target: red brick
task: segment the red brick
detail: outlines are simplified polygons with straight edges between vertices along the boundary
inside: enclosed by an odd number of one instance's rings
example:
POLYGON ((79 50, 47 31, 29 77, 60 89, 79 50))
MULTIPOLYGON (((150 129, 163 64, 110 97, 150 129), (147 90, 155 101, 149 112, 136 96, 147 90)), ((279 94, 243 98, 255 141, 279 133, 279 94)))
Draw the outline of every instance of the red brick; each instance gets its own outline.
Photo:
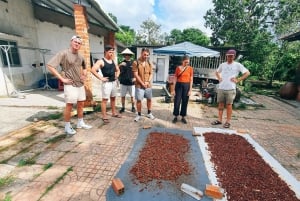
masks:
POLYGON ((112 181, 112 187, 114 191, 117 195, 119 195, 123 194, 125 190, 124 186, 122 182, 119 178, 114 178, 112 181))
POLYGON ((216 199, 222 199, 223 195, 223 189, 217 186, 212 185, 208 184, 207 183, 205 191, 205 195, 216 199))

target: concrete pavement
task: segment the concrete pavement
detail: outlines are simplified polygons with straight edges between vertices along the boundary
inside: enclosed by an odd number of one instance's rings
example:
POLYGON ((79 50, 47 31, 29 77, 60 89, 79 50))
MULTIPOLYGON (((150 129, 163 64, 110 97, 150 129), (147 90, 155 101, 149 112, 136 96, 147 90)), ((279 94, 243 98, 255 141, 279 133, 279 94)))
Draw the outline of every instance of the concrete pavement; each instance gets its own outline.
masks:
MULTIPOLYGON (((173 128, 191 130, 195 127, 211 127, 210 123, 217 118, 217 108, 195 102, 195 97, 192 97, 188 107, 188 124, 179 123, 171 124, 173 103, 164 103, 161 87, 156 87, 156 94, 153 100, 153 113, 157 118, 152 121, 145 117, 139 122, 132 121, 135 115, 128 110, 123 114, 121 119, 111 117, 109 124, 103 125, 100 113, 96 112, 85 115, 85 121, 94 127, 89 130, 79 130, 74 137, 66 137, 63 133, 63 119, 44 121, 39 116, 46 116, 54 112, 61 112, 64 105, 62 92, 54 91, 38 91, 26 92, 26 99, 6 98, 0 98, 1 119, 0 154, 0 178, 12 178, 13 182, 0 189, 0 199, 10 196, 15 201, 57 200, 66 201, 81 200, 85 201, 94 200, 106 201, 106 191, 115 175, 126 159, 138 135, 138 130, 145 126, 173 128), (25 163, 32 165, 21 165, 25 163)), ((231 130, 244 129, 268 152, 300 182, 300 107, 296 104, 288 104, 270 97, 253 95, 252 100, 264 106, 258 108, 254 107, 243 110, 234 110, 231 130)), ((71 123, 76 124, 76 116, 71 123)), ((146 113, 144 102, 143 112, 146 113)), ((120 100, 118 99, 118 103, 120 107, 120 100)))

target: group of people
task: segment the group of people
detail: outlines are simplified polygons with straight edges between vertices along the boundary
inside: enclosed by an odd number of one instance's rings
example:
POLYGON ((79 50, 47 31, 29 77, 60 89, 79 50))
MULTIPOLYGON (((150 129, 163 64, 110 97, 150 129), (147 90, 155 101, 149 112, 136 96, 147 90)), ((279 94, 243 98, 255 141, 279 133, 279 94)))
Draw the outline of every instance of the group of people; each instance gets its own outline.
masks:
MULTIPOLYGON (((148 48, 143 48, 140 57, 136 60, 132 60, 133 53, 127 48, 121 53, 125 58, 119 65, 114 62, 115 49, 110 45, 106 45, 104 49, 104 57, 96 62, 91 69, 91 73, 97 78, 102 81, 102 100, 101 105, 102 119, 105 124, 109 123, 106 106, 110 98, 112 117, 121 118, 121 113, 125 112, 125 97, 128 92, 131 99, 131 111, 137 113, 134 121, 138 122, 141 119, 142 101, 146 97, 147 113, 147 117, 153 120, 155 118, 151 111, 152 105, 152 88, 153 68, 149 60, 150 52, 148 48), (118 113, 116 109, 117 83, 118 79, 120 82, 121 102, 122 106, 118 113)), ((64 112, 65 130, 66 134, 73 136, 76 132, 71 125, 70 121, 73 104, 77 104, 77 128, 89 129, 93 127, 85 123, 83 119, 83 114, 84 102, 86 98, 84 84, 87 74, 86 65, 83 56, 79 55, 79 50, 83 41, 80 37, 75 35, 71 39, 70 48, 59 52, 48 62, 47 67, 51 73, 64 83, 64 93, 66 105, 64 112), (57 69, 58 65, 62 68, 61 73, 57 69)), ((226 61, 219 66, 216 72, 216 76, 219 81, 219 86, 217 90, 218 114, 218 120, 213 121, 211 124, 216 125, 222 124, 223 111, 226 104, 227 116, 223 128, 229 128, 232 114, 232 106, 236 93, 236 84, 241 81, 247 78, 250 74, 249 70, 238 62, 234 61, 236 54, 236 50, 229 50, 226 54, 226 61), (241 72, 242 76, 238 77, 241 72)), ((175 89, 172 93, 174 96, 173 123, 177 123, 179 114, 181 117, 181 122, 187 124, 186 116, 189 98, 192 94, 193 78, 193 67, 190 66, 190 58, 184 55, 180 66, 176 67, 174 82, 175 89)))
MULTIPOLYGON (((131 112, 137 112, 137 116, 133 120, 137 122, 141 119, 142 101, 145 97, 147 100, 147 117, 153 120, 155 118, 151 111, 152 103, 152 90, 151 86, 153 75, 153 69, 149 59, 150 52, 148 48, 143 48, 140 57, 134 61, 130 58, 135 54, 127 48, 121 53, 124 57, 124 60, 119 64, 114 63, 115 49, 110 45, 106 45, 104 48, 104 57, 96 62, 91 69, 91 73, 97 78, 102 81, 102 98, 101 105, 102 119, 105 124, 109 123, 109 119, 107 116, 107 103, 110 99, 112 117, 121 118, 121 113, 125 112, 125 99, 127 92, 131 96, 131 112), (119 80, 121 85, 121 101, 122 107, 118 113, 116 109, 117 84, 116 80, 119 80), (135 100, 136 102, 136 109, 135 106, 135 100)), ((70 47, 57 53, 55 56, 50 59, 47 65, 50 72, 57 77, 60 81, 64 83, 64 93, 66 106, 64 111, 65 131, 67 135, 73 135, 77 132, 70 124, 71 114, 74 104, 77 104, 77 118, 78 116, 77 128, 89 129, 93 127, 85 123, 83 119, 83 114, 84 102, 86 98, 84 83, 87 75, 87 71, 85 61, 83 57, 79 52, 82 42, 81 37, 75 35, 71 38, 70 47), (61 73, 56 68, 60 66, 61 68, 61 73)))

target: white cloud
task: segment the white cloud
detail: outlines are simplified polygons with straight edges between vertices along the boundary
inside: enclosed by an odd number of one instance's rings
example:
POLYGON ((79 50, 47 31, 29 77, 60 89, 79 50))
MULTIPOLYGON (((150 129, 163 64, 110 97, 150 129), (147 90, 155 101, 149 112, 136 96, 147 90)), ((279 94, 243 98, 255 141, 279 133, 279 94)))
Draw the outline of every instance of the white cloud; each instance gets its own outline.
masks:
POLYGON ((127 25, 131 27, 136 30, 139 30, 142 22, 150 18, 160 25, 163 32, 169 33, 172 29, 178 29, 182 30, 186 28, 198 28, 209 36, 212 32, 204 26, 205 21, 203 17, 208 9, 212 8, 212 0, 190 0, 186 1, 180 0, 143 0, 145 1, 137 0, 96 0, 101 6, 106 13, 111 13, 117 17, 119 25, 127 25))

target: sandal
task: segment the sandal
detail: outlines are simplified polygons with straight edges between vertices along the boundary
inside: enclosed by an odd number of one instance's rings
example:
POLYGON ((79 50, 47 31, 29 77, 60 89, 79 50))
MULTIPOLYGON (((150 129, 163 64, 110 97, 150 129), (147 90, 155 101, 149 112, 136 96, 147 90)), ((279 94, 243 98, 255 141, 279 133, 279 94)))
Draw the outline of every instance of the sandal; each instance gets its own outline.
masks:
POLYGON ((211 125, 219 125, 223 123, 218 120, 216 120, 212 122, 211 125))
POLYGON ((105 118, 102 118, 102 119, 104 123, 104 124, 108 124, 109 123, 109 119, 105 118))
POLYGON ((122 118, 122 116, 118 114, 114 114, 114 115, 111 116, 117 118, 122 118))
POLYGON ((230 123, 226 122, 223 126, 225 128, 230 128, 230 123))

